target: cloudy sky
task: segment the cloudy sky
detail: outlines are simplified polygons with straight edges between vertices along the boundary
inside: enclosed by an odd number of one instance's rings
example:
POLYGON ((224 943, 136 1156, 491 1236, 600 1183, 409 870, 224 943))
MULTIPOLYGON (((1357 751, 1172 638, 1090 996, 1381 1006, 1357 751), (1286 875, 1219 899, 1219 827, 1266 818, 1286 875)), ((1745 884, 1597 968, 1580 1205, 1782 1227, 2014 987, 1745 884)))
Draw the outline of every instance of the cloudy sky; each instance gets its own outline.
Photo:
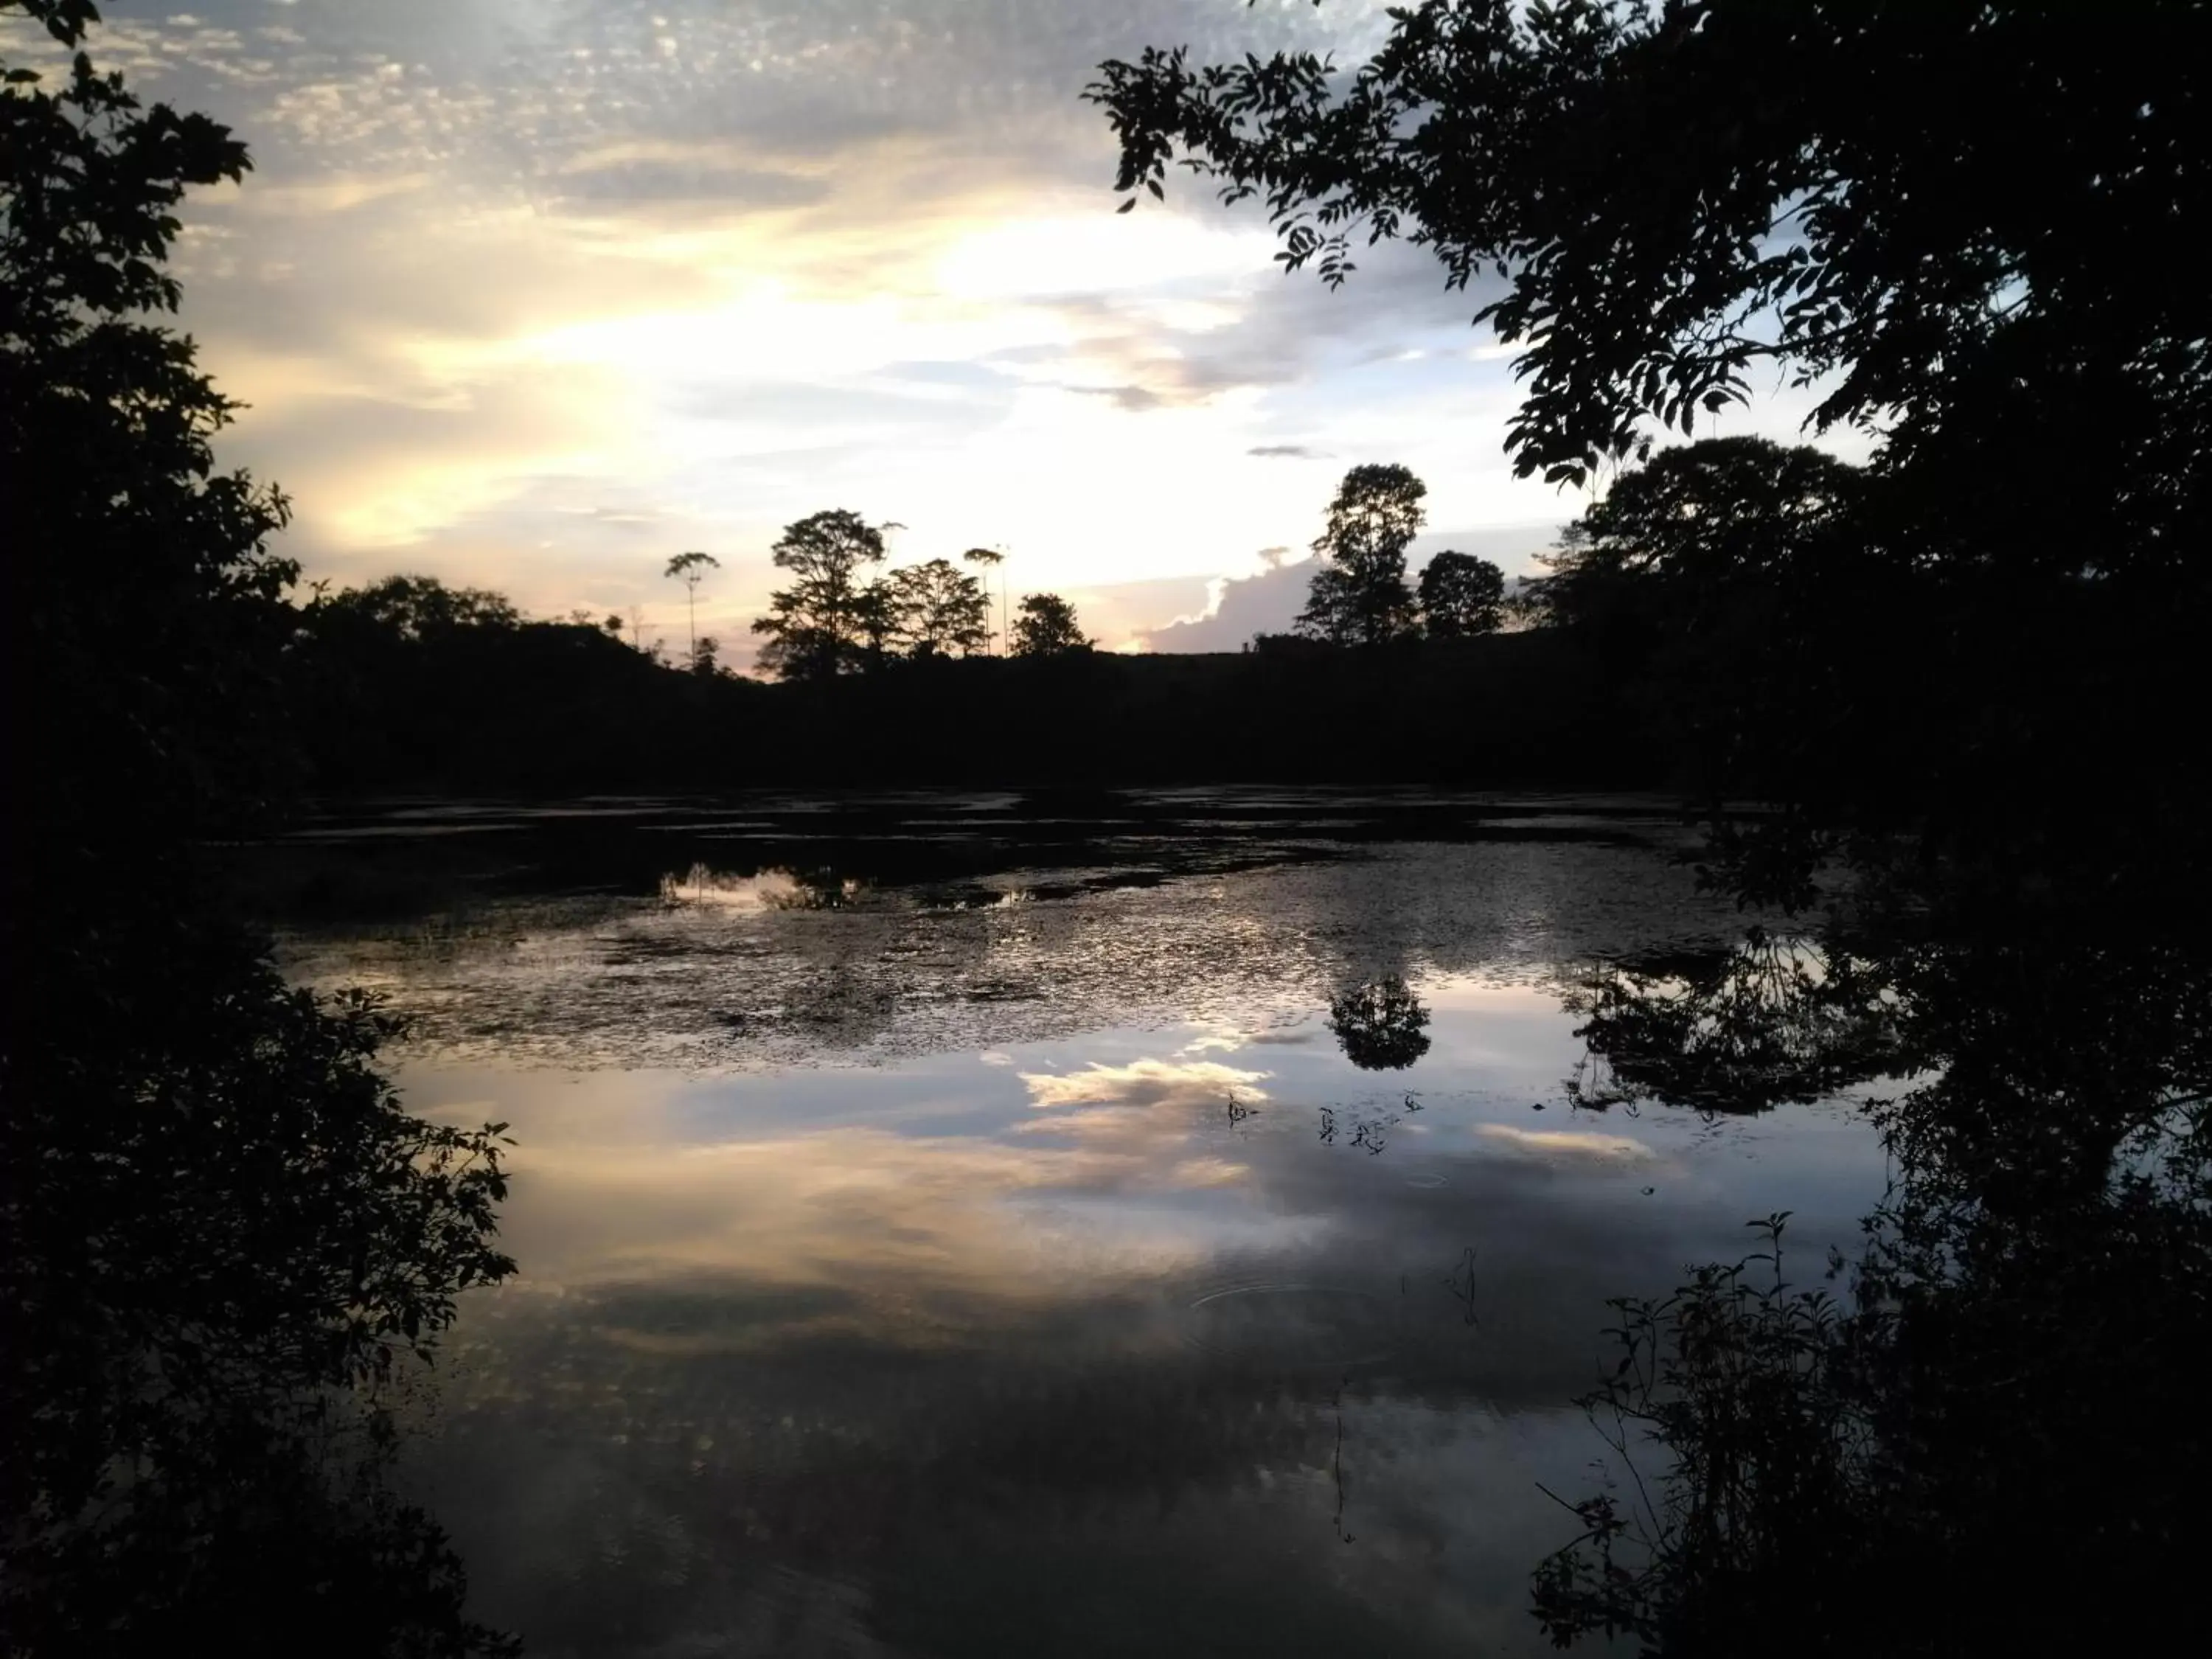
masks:
MULTIPOLYGON (((1223 210, 1194 190, 1117 216, 1110 133, 1080 94, 1098 61, 1164 43, 1218 54, 1310 42, 1352 55, 1376 37, 1378 9, 1360 0, 106 0, 94 52, 149 94, 216 113, 248 141, 258 167, 245 185, 195 198, 181 257, 189 325, 223 389, 249 404, 223 451, 294 495, 292 549, 313 574, 350 582, 404 569, 503 589, 534 614, 642 610, 649 625, 680 626, 682 591, 659 574, 673 552, 707 550, 723 567, 702 591, 702 627, 736 641, 775 581, 767 551, 783 523, 828 507, 898 522, 896 562, 1000 545, 1013 589, 1065 592, 1109 645, 1215 649, 1286 619, 1304 585, 1297 568, 1337 477, 1358 461, 1402 460, 1430 483, 1433 547, 1459 544, 1519 569, 1581 499, 1510 475, 1500 447, 1515 396, 1507 363, 1431 262, 1406 250, 1377 250, 1344 292, 1279 274, 1261 215, 1223 210)), ((1790 410, 1765 408, 1744 424, 1786 432, 1790 410)), ((9 56, 34 56, 13 22, 9 56)))

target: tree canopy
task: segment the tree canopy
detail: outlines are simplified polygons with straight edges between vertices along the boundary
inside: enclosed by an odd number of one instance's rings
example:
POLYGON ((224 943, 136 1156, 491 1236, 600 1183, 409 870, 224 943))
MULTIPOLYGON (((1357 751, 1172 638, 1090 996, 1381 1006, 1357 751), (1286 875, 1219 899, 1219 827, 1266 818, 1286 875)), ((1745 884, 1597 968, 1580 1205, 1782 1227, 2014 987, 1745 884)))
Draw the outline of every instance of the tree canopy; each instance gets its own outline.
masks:
POLYGON ((1348 471, 1331 502, 1323 533, 1312 544, 1320 562, 1310 585, 1308 604, 1297 622, 1300 632, 1340 644, 1376 644, 1412 633, 1415 620, 1413 597, 1406 580, 1407 551, 1425 520, 1425 485, 1407 468, 1395 464, 1368 464, 1348 471))
POLYGON ((894 570, 885 580, 885 599, 892 619, 891 637, 901 654, 916 659, 976 654, 989 644, 988 599, 978 580, 944 558, 894 570))
POLYGON ((1024 596, 1012 625, 1012 653, 1018 657, 1050 657, 1091 651, 1097 642, 1083 633, 1073 605, 1059 594, 1035 593, 1024 596))
POLYGON ((862 572, 887 557, 883 532, 848 509, 819 512, 788 526, 772 550, 773 563, 798 578, 792 586, 772 592, 769 613, 752 623, 754 631, 768 636, 759 655, 763 665, 787 678, 822 679, 861 665, 872 635, 880 637, 885 626, 864 596, 862 572))
MULTIPOLYGON (((417 640, 457 628, 511 628, 520 624, 520 613, 508 598, 490 590, 448 586, 434 577, 397 574, 360 587, 317 594, 313 608, 327 618, 356 618, 370 627, 388 629, 403 639, 417 640)), ((620 630, 620 617, 609 617, 610 633, 620 630)))
POLYGON ((1504 617, 1504 576, 1497 564, 1473 555, 1449 550, 1437 553, 1423 569, 1418 586, 1418 601, 1425 633, 1431 639, 1468 638, 1496 631, 1504 617))
POLYGON ((2110 21, 2041 0, 1870 5, 1861 0, 1425 0, 1394 11, 1381 48, 1349 74, 1310 52, 1199 66, 1180 48, 1105 64, 1090 91, 1121 139, 1120 189, 1160 193, 1171 161, 1218 181, 1224 200, 1261 199, 1281 237, 1280 261, 1339 284, 1352 276, 1358 243, 1400 237, 1434 252, 1450 285, 1473 289, 1528 388, 1507 438, 1518 471, 1572 482, 1780 376, 1815 394, 1814 425, 1855 423, 1883 435, 1887 468, 1911 479, 1921 534, 1965 541, 2010 562, 2107 571, 2173 568, 2205 545, 2212 400, 2212 291, 2172 249, 2201 244, 2212 227, 2212 124, 2203 120, 2203 67, 2212 59, 2212 12, 2190 0, 2147 0, 2110 21))

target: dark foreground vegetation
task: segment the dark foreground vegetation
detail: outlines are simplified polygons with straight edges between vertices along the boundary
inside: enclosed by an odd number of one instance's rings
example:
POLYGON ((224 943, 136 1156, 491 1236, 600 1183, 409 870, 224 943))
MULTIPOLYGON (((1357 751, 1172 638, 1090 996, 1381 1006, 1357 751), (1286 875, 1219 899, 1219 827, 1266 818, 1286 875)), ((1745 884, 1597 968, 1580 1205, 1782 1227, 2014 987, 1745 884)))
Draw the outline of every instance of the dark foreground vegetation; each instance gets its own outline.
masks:
MULTIPOLYGON (((140 106, 89 65, 0 93, 0 477, 8 513, 10 1004, 1 1070, 6 1645, 21 1653, 463 1653, 498 1644, 463 1617, 460 1571, 433 1521, 387 1493, 391 1393, 452 1318, 456 1294, 511 1270, 493 1243, 499 1139, 408 1116, 376 1068, 377 1015, 293 994, 198 884, 195 847, 275 827, 294 792, 445 784, 556 789, 782 780, 1264 776, 1671 781, 1711 817, 1713 879, 1809 918, 1724 960, 1614 964, 1587 985, 1583 1105, 1741 1111, 1877 1081, 1897 1185, 1857 1255, 1810 1279, 1776 1220, 1758 1258, 1704 1269, 1672 1300, 1621 1308, 1619 1363, 1589 1402, 1615 1455, 1613 1489, 1562 1495, 1571 1540, 1536 1574, 1537 1616, 1559 1641, 1622 1629, 1668 1654, 2015 1652, 2148 1648, 2190 1616, 2156 1574, 2193 1546, 2207 1460, 2196 1369, 2212 1342, 2203 675, 2212 509, 2212 289, 2179 252, 2212 231, 2208 13, 2172 0, 2099 15, 2058 4, 1431 0, 1397 13, 1378 56, 1350 78, 1302 57, 1194 68, 1178 52, 1106 65, 1093 91, 1122 140, 1124 190, 1161 189, 1175 161, 1273 213, 1290 265, 1345 282, 1368 231, 1431 247, 1451 282, 1500 284, 1485 314, 1523 356, 1516 464, 1559 480, 1616 472, 1510 635, 1413 640, 1387 540, 1345 538, 1310 607, 1311 640, 1228 660, 1102 660, 1052 617, 1037 660, 869 659, 896 632, 842 591, 789 612, 775 688, 658 666, 599 629, 334 601, 295 605, 280 495, 213 462, 225 404, 156 316, 177 298, 163 266, 185 189, 240 174, 244 151, 207 120, 140 106), (1866 470, 1752 442, 1654 447, 1779 372, 1875 441, 1866 470)), ((1424 1040, 1409 991, 1381 984, 1333 1011, 1340 1037, 1386 1069, 1424 1040)), ((73 47, 94 15, 87 0, 3 0, 73 47)), ((951 568, 906 582, 905 600, 961 601, 951 568)), ((1483 611, 1485 586, 1464 570, 1428 598, 1483 611)))
MULTIPOLYGON (((3 907, 10 992, 0 1073, 0 1649, 23 1655, 473 1653, 505 1645, 465 1619, 461 1569, 434 1521, 388 1490, 394 1395, 452 1319, 456 1295, 512 1270, 492 1244, 494 1206, 504 1193, 497 1133, 428 1125, 404 1110, 375 1063, 388 1024, 371 1007, 295 993, 198 884, 196 845, 270 826, 290 774, 281 665, 294 568, 267 545, 286 515, 281 496, 215 465, 207 443, 227 412, 183 340, 149 320, 177 298, 162 267, 185 188, 240 176, 244 150, 207 119, 143 106, 82 58, 46 82, 11 69, 0 102, 0 498, 5 504, 10 849, 3 907)), ((26 0, 1 6, 76 46, 93 13, 82 0, 26 0)))

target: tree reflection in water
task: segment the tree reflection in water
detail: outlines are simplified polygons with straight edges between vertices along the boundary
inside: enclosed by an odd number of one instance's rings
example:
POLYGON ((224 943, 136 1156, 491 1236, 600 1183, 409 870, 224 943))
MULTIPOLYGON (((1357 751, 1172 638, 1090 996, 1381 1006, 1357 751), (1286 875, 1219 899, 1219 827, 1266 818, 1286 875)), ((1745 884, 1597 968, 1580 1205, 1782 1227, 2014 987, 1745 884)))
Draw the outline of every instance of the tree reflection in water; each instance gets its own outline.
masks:
POLYGON ((1670 1298, 1617 1303, 1616 1370, 1583 1404, 1612 1447, 1614 1485, 1572 1505, 1583 1530, 1535 1572, 1535 1613, 1555 1641, 1627 1632, 1653 1651, 1943 1652, 2108 1647, 2166 1619, 2158 1597, 2124 1588, 2188 1535, 2206 1460, 2195 1366, 2211 1346, 2212 1198, 2205 1101, 2212 1069, 2211 973, 2197 943, 2024 932, 1785 943, 1758 933, 1722 962, 1592 975, 1578 994, 1586 1042, 1610 1078, 1583 1105, 1650 1099, 1746 1112, 1884 1077, 1896 1090, 1870 1107, 1895 1164, 1892 1187, 1854 1261, 1836 1255, 1810 1283, 1785 1254, 1786 1215, 1755 1223, 1762 1244, 1740 1262, 1701 1267, 1670 1298))
POLYGON ((1431 1041, 1426 1030, 1431 1015, 1401 975, 1391 974, 1352 984, 1331 998, 1328 1024, 1349 1061, 1364 1070, 1395 1070, 1410 1066, 1429 1050, 1431 1041))
POLYGON ((1585 1057, 1565 1085, 1570 1104, 1589 1110, 1650 1101, 1724 1114, 1756 1113, 1785 1103, 1810 1103, 1875 1076, 1893 1074, 1905 1063, 1899 1047, 1900 1002, 1876 965, 1815 939, 1753 927, 1734 949, 1654 956, 1593 971, 1567 988, 1563 1006, 1585 1020, 1576 1033, 1585 1043, 1585 1057))

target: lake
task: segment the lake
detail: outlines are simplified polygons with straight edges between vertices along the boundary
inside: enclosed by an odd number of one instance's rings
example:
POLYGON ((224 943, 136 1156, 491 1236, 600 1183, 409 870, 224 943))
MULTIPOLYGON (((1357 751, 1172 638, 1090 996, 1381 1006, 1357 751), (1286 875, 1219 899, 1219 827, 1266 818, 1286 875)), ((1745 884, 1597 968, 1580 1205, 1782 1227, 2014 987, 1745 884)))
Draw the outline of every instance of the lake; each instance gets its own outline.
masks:
POLYGON ((368 986, 415 1023, 391 1057, 411 1107, 437 1118, 511 1124, 514 1182, 501 1233, 520 1273, 469 1299, 435 1374, 410 1402, 410 1478, 468 1560, 477 1613, 546 1656, 1548 1652, 1527 1608, 1528 1570, 1577 1528, 1554 1500, 1595 1490, 1603 1444, 1573 1402, 1600 1375, 1611 1297, 1662 1293, 1693 1263, 1753 1249, 1746 1221, 1787 1209, 1793 1280, 1814 1282, 1884 1188, 1884 1156, 1848 1097, 1737 1115, 1601 1100, 1571 998, 1607 964, 1723 950, 1755 919, 1697 890, 1682 829, 1655 802, 1620 799, 1196 790, 1080 797, 985 795, 593 802, 558 809, 423 803, 322 821, 270 858, 282 961, 305 984, 368 986))

